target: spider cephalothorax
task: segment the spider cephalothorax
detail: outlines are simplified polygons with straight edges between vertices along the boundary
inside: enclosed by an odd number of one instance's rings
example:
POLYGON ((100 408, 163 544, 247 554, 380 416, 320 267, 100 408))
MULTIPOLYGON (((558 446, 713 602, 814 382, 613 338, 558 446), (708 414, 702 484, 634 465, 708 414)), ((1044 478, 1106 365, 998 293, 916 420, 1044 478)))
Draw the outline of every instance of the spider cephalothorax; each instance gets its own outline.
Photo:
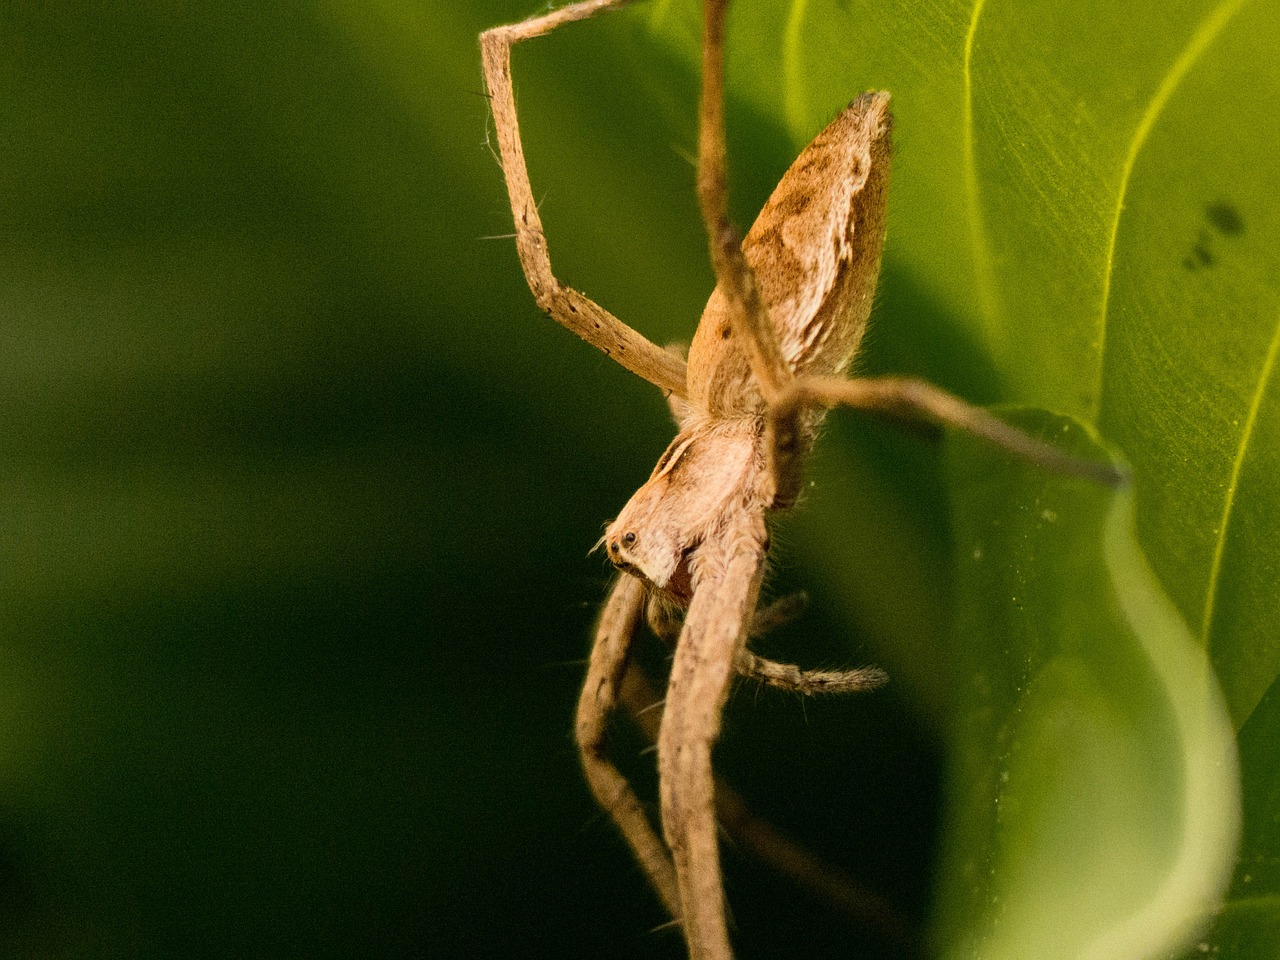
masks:
POLYGON ((763 422, 752 417, 728 421, 708 421, 680 432, 662 456, 648 481, 636 492, 606 532, 604 543, 609 558, 622 572, 636 575, 683 607, 691 600, 698 564, 698 548, 707 540, 714 540, 768 503, 770 495, 763 480, 763 422))

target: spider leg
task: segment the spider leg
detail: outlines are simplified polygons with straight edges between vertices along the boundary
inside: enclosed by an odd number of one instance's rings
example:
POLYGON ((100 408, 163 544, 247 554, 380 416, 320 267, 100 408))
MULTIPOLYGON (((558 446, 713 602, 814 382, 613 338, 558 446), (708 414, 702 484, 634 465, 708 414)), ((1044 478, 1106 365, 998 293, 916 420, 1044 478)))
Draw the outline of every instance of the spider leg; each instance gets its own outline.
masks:
MULTIPOLYGON (((754 814, 742 796, 718 776, 714 786, 717 820, 737 847, 769 865, 807 891, 883 934, 886 938, 910 948, 917 948, 916 935, 906 917, 886 898, 870 890, 838 868, 824 861, 788 837, 767 821, 754 814)), ((663 711, 654 708, 659 702, 659 695, 641 668, 631 663, 625 673, 619 699, 636 725, 652 741, 657 742, 663 711)))
MULTIPOLYGON (((864 668, 842 671, 804 670, 795 665, 782 663, 756 655, 744 646, 735 661, 735 670, 741 675, 781 689, 806 695, 829 693, 851 693, 873 689, 888 681, 887 674, 878 668, 864 668)), ((751 638, 760 637, 796 619, 802 615, 808 603, 808 595, 801 591, 783 597, 756 611, 749 632, 751 638)))
POLYGON ((732 956, 727 934, 716 829, 711 751, 717 737, 737 655, 754 611, 763 575, 767 539, 762 516, 752 514, 726 530, 721 540, 704 543, 699 552, 696 586, 676 648, 659 739, 659 779, 663 829, 675 863, 686 939, 692 960, 727 960, 732 956))
POLYGON ((729 220, 724 108, 724 24, 729 0, 706 0, 704 11, 703 72, 701 97, 697 189, 700 206, 709 236, 711 258, 718 284, 730 303, 730 320, 735 336, 745 347, 750 365, 766 401, 777 396, 794 377, 781 352, 778 335, 760 295, 759 285, 741 249, 742 238, 729 220))
POLYGON ((578 705, 575 732, 584 771, 591 789, 601 807, 608 812, 622 833, 669 913, 678 920, 681 916, 680 901, 671 858, 630 785, 610 760, 607 751, 607 726, 609 717, 617 705, 619 689, 627 667, 628 655, 645 598, 644 584, 635 577, 623 573, 613 588, 602 610, 590 659, 587 677, 578 705))
POLYGON ((1005 423, 993 414, 931 384, 915 378, 895 377, 848 379, 825 377, 807 377, 794 380, 769 406, 767 421, 768 441, 776 490, 785 491, 798 489, 800 458, 793 455, 801 419, 810 409, 848 406, 886 415, 915 420, 972 434, 1044 469, 1113 486, 1127 482, 1127 474, 1111 464, 1074 457, 1005 423))
POLYGON ((922 956, 917 933, 901 910, 884 896, 866 887, 840 869, 820 859, 753 812, 741 795, 717 781, 717 812, 721 825, 737 845, 811 893, 902 947, 906 956, 922 956))
MULTIPOLYGON (((806 670, 792 664, 781 663, 755 654, 744 646, 735 658, 734 669, 740 675, 777 688, 804 695, 853 693, 873 689, 887 682, 887 674, 878 668, 862 668, 844 671, 806 670)), ((799 617, 809 601, 805 593, 798 592, 783 597, 756 611, 748 631, 748 637, 759 637, 799 617)), ((654 601, 650 602, 648 613, 649 626, 658 637, 671 644, 678 635, 680 624, 670 609, 654 601)))
POLYGON ((809 601, 807 593, 803 591, 798 591, 782 597, 757 610, 753 617, 749 632, 749 637, 761 637, 800 618, 807 609, 809 601))
POLYGON ((735 670, 741 675, 781 689, 806 695, 855 693, 875 689, 888 681, 888 675, 878 666, 841 671, 805 670, 793 664, 782 663, 761 657, 743 648, 735 660, 735 670))
POLYGON ((579 292, 561 283, 553 274, 544 231, 531 188, 519 130, 510 66, 510 54, 513 44, 545 34, 565 23, 585 19, 599 12, 623 6, 629 0, 585 0, 512 25, 491 28, 480 35, 483 68, 499 146, 500 159, 514 217, 518 253, 525 276, 538 305, 554 319, 634 373, 672 395, 686 395, 686 366, 683 360, 656 345, 579 292))
MULTIPOLYGON (((762 636, 801 617, 808 606, 808 596, 803 590, 782 597, 755 611, 747 635, 753 638, 762 636)), ((650 628, 657 637, 668 644, 674 645, 682 626, 682 621, 676 608, 662 602, 656 594, 649 598, 647 617, 650 628)))

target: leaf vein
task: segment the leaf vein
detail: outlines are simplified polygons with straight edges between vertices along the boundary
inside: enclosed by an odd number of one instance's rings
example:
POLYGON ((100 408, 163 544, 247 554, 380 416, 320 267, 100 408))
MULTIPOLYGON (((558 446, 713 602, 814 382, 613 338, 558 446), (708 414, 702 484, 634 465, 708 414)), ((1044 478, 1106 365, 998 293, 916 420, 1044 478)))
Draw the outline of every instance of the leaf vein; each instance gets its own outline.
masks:
POLYGON ((792 0, 786 23, 783 46, 784 107, 786 120, 793 138, 803 133, 807 114, 801 71, 801 51, 802 29, 808 0, 792 0))
POLYGON ((1254 434, 1263 400, 1275 370, 1277 358, 1280 353, 1280 318, 1279 318, 1254 392, 1233 463, 1224 501, 1223 512, 1220 520, 1210 569, 1201 629, 1201 641, 1207 648, 1216 607, 1217 592, 1220 581, 1226 541, 1244 463, 1254 434))
POLYGON ((975 0, 965 38, 963 62, 963 83, 964 87, 963 122, 964 175, 968 202, 970 237, 975 268, 975 279, 979 304, 987 324, 1003 325, 1003 314, 997 290, 989 240, 982 211, 981 195, 977 170, 974 124, 972 71, 972 58, 975 39, 985 0, 975 0))

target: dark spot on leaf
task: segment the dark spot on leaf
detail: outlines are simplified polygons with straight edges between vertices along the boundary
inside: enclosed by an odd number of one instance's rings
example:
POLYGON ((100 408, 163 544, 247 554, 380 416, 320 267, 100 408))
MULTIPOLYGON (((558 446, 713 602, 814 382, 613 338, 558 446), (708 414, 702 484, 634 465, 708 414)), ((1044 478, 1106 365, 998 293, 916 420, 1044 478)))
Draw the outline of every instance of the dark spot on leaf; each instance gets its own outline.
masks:
POLYGON ((1221 233, 1227 236, 1236 237, 1244 234, 1244 224, 1243 219, 1238 210, 1228 202, 1223 201, 1210 204, 1205 208, 1205 216, 1208 222, 1221 233))
POLYGON ((1215 257, 1203 243, 1197 242, 1193 249, 1193 254, 1200 265, 1206 266, 1212 266, 1215 262, 1215 257))

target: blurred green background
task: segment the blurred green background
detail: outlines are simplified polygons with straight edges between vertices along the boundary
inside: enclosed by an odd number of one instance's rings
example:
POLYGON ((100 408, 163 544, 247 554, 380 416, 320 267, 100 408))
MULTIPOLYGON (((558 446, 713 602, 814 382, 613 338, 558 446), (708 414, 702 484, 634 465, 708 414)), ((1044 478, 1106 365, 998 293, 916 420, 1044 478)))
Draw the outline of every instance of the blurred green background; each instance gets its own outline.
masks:
MULTIPOLYGON (((16 957, 679 957, 680 948, 634 864, 584 788, 569 732, 592 619, 610 573, 590 544, 650 469, 673 431, 660 396, 540 316, 517 268, 511 225, 499 169, 490 153, 475 34, 531 11, 513 0, 391 2, 13 3, 0 15, 0 491, 0 955, 16 957)), ((558 271, 659 342, 689 338, 711 283, 692 191, 694 81, 621 16, 519 50, 515 69, 530 161, 558 271)), ((734 698, 722 762, 758 809, 889 898, 918 929, 926 907, 936 843, 940 756, 934 722, 905 705, 909 683, 858 701, 811 704, 748 689, 734 698)), ((894 948, 730 848, 727 881, 742 956, 895 956, 894 948)), ((804 526, 783 528, 776 591, 803 584, 815 595, 810 615, 774 640, 773 651, 813 664, 874 663, 877 651, 811 575, 804 526)), ((738 219, 748 220, 794 152, 785 134, 732 106, 738 219)), ((930 485, 931 457, 915 440, 870 427, 865 442, 930 485)), ((878 613, 927 644, 940 601, 928 596, 878 613)), ((833 503, 857 495, 836 453, 816 467, 833 503)), ((892 334, 874 337, 869 367, 913 368, 892 334)), ((900 504, 909 525, 942 529, 927 496, 900 504)), ((650 762, 624 734, 619 752, 642 783, 650 762)), ((912 702, 930 704, 930 663, 920 662, 912 702)), ((945 347, 947 330, 919 303, 922 322, 945 347)), ((834 426, 833 449, 861 427, 834 426)), ((945 539, 918 561, 945 556, 945 539)))

